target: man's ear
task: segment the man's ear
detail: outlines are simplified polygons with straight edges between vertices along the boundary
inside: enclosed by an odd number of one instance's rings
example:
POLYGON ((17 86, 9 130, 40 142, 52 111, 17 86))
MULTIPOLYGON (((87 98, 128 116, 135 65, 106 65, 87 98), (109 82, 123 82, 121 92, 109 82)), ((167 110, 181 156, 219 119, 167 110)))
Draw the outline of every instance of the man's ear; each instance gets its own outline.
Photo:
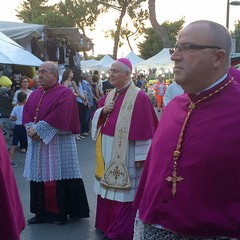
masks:
POLYGON ((223 64, 226 60, 227 55, 225 50, 223 49, 218 49, 220 50, 216 50, 215 55, 215 67, 218 67, 223 64))

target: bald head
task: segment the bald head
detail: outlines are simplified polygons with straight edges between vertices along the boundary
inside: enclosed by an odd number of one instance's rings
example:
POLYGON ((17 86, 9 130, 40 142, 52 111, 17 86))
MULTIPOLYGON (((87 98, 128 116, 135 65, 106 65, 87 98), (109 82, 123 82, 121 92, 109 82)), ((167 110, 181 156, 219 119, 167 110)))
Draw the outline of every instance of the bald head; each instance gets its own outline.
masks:
POLYGON ((38 70, 39 74, 39 81, 42 87, 45 89, 51 88, 51 86, 58 82, 59 73, 58 66, 53 62, 48 61, 41 64, 38 70))
POLYGON ((227 29, 223 26, 215 22, 204 20, 200 20, 191 23, 182 30, 178 37, 175 52, 171 55, 171 59, 175 62, 174 71, 176 82, 183 88, 185 92, 194 94, 208 88, 227 73, 230 66, 231 40, 231 37, 227 29))
POLYGON ((201 28, 200 32, 199 30, 197 36, 197 37, 202 39, 202 41, 205 41, 205 44, 213 46, 217 46, 222 49, 226 50, 226 61, 229 65, 230 63, 230 58, 232 46, 232 42, 230 33, 228 31, 225 27, 218 23, 206 20, 199 20, 189 24, 185 29, 189 28, 187 27, 201 28))
POLYGON ((59 75, 59 71, 58 67, 54 62, 48 61, 42 64, 43 65, 50 71, 50 72, 58 77, 59 75))

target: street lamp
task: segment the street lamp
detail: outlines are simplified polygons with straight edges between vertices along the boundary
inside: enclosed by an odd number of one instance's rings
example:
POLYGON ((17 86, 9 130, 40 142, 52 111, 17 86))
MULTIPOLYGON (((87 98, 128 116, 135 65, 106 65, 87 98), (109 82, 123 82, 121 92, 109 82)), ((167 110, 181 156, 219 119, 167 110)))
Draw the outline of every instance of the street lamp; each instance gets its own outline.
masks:
POLYGON ((229 5, 238 6, 240 5, 240 1, 235 1, 229 2, 229 0, 227 2, 227 7, 226 22, 226 27, 228 30, 229 26, 229 5))

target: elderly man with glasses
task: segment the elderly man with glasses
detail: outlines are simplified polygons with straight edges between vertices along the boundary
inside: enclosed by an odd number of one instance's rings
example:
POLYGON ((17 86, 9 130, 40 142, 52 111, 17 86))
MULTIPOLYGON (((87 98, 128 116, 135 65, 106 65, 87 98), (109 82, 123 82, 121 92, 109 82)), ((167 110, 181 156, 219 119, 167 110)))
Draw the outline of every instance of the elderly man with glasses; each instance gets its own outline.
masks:
POLYGON ((132 205, 145 159, 158 122, 157 116, 149 99, 145 92, 136 87, 131 80, 132 66, 131 62, 125 58, 120 58, 113 63, 110 70, 110 82, 115 88, 107 94, 99 101, 98 108, 93 119, 92 135, 93 139, 97 139, 97 162, 96 177, 94 189, 98 196, 97 199, 96 228, 104 232, 103 239, 120 240, 132 240, 133 234, 133 228, 136 211, 132 205))
POLYGON ((175 63, 174 70, 175 80, 183 89, 185 93, 174 98, 166 107, 158 126, 144 168, 134 203, 139 210, 135 221, 134 240, 150 239, 173 240, 178 239, 182 240, 201 239, 240 239, 240 153, 239 149, 240 137, 240 113, 239 109, 240 95, 240 84, 228 73, 230 67, 231 37, 226 28, 215 22, 201 20, 189 24, 181 32, 178 38, 176 47, 172 52, 171 58, 175 63))
POLYGON ((83 181, 81 175, 75 137, 80 131, 78 112, 76 100, 74 95, 71 89, 59 84, 58 80, 59 74, 57 65, 52 62, 43 62, 39 68, 39 80, 41 87, 33 91, 24 107, 23 116, 23 123, 27 129, 28 139, 28 149, 25 162, 24 177, 30 181, 30 192, 31 196, 30 203, 30 210, 35 216, 28 220, 28 224, 49 223, 57 223, 64 224, 68 218, 85 218, 89 217, 89 208, 83 181))

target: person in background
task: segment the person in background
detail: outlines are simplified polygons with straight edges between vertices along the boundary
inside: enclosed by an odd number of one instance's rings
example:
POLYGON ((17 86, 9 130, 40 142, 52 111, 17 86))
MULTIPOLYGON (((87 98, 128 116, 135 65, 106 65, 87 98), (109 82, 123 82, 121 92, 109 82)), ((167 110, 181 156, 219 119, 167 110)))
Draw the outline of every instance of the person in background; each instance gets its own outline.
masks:
POLYGON ((99 75, 95 74, 93 74, 92 77, 92 81, 93 93, 95 97, 96 103, 99 101, 102 96, 100 91, 99 88, 99 79, 100 81, 99 75))
POLYGON ((82 87, 87 98, 88 102, 88 108, 86 110, 84 120, 84 130, 83 135, 89 136, 91 131, 91 120, 92 114, 94 110, 93 109, 94 102, 94 98, 91 85, 91 79, 90 75, 85 75, 82 81, 82 87))
POLYGON ((157 77, 157 81, 154 86, 155 94, 157 105, 157 110, 159 113, 164 105, 163 100, 164 95, 166 91, 166 87, 167 88, 165 83, 160 75, 157 77))
POLYGON ((3 136, 2 130, 0 127, 0 150, 1 148, 0 155, 0 193, 1 191, 0 198, 1 205, 0 212, 0 238, 6 240, 20 240, 20 233, 24 230, 25 226, 25 222, 23 210, 19 195, 17 186, 13 170, 11 168, 9 156, 8 151, 6 147, 6 143, 3 136))
POLYGON ((23 123, 27 129, 28 141, 28 152, 27 150, 24 172, 24 176, 30 183, 30 210, 35 216, 27 221, 30 224, 45 223, 55 223, 64 224, 68 219, 85 218, 89 217, 89 208, 85 189, 80 170, 78 155, 75 137, 80 131, 78 113, 76 99, 72 90, 58 83, 59 72, 56 64, 52 62, 43 62, 39 68, 39 79, 42 87, 34 91, 30 96, 24 107, 23 116, 23 123))
POLYGON ((101 77, 98 70, 95 70, 93 73, 93 75, 98 75, 98 84, 97 85, 100 97, 104 96, 103 95, 102 84, 102 82, 105 80, 101 79, 101 77))
MULTIPOLYGON (((63 72, 62 77, 61 84, 70 89, 74 94, 76 98, 86 99, 85 98, 85 94, 83 93, 81 94, 78 87, 76 82, 73 80, 74 76, 73 70, 69 68, 63 72)), ((83 137, 79 134, 75 134, 76 140, 81 140, 83 137)), ((80 125, 82 129, 82 124, 81 122, 83 119, 82 115, 80 119, 80 125)), ((75 69, 76 75, 77 73, 75 69)))
POLYGON ((140 74, 139 78, 140 76, 140 86, 142 87, 140 87, 143 91, 147 92, 147 82, 146 77, 142 74, 140 74))
POLYGON ((139 74, 137 77, 136 86, 140 88, 141 89, 142 88, 142 84, 141 79, 139 74))
POLYGON ((11 166, 14 167, 18 165, 13 161, 15 149, 18 145, 20 142, 20 152, 22 153, 26 153, 27 147, 27 136, 25 127, 22 124, 22 120, 23 108, 25 103, 27 99, 27 94, 23 92, 19 92, 17 96, 18 104, 18 105, 13 108, 11 113, 10 116, 10 120, 15 121, 15 125, 13 131, 13 139, 12 146, 10 149, 9 153, 11 162, 11 166))
POLYGON ((37 88, 41 87, 39 80, 39 76, 38 75, 34 77, 33 78, 33 88, 32 86, 31 90, 39 89, 37 88))
POLYGON ((133 236, 133 227, 136 210, 133 208, 132 204, 141 174, 145 158, 158 123, 158 120, 149 98, 145 93, 133 84, 131 80, 132 66, 131 62, 125 58, 120 58, 113 63, 110 70, 110 82, 115 88, 106 95, 99 101, 98 108, 94 115, 92 122, 92 137, 96 142, 97 165, 96 170, 96 178, 94 186, 94 190, 97 195, 96 228, 101 230, 104 234, 103 239, 120 240, 120 239, 131 240, 133 236))
POLYGON ((171 100, 175 97, 184 93, 184 91, 180 85, 175 82, 174 82, 170 84, 166 89, 165 93, 163 97, 163 104, 165 108, 171 100))
POLYGON ((87 114, 89 109, 88 102, 87 93, 85 92, 84 91, 82 83, 83 77, 80 69, 76 67, 76 68, 73 69, 74 73, 73 80, 76 84, 78 91, 80 94, 76 99, 78 107, 78 109, 80 124, 81 134, 79 134, 77 140, 84 139, 86 135, 87 136, 89 136, 91 135, 87 132, 88 128, 88 127, 85 122, 86 122, 87 114))
POLYGON ((110 78, 106 79, 107 80, 103 82, 102 85, 103 94, 105 95, 111 91, 114 87, 110 82, 109 79, 110 78))
POLYGON ((206 239, 210 240, 233 239, 240 239, 240 171, 240 154, 239 150, 240 136, 240 116, 239 112, 240 92, 240 85, 228 72, 230 67, 231 37, 227 29, 223 26, 215 22, 204 20, 199 20, 189 24, 179 34, 175 48, 171 50, 171 60, 175 61, 174 68, 175 80, 183 89, 185 93, 174 98, 166 108, 163 113, 149 151, 134 203, 135 207, 139 209, 135 223, 134 240, 153 239, 183 240, 206 239))
POLYGON ((21 88, 15 91, 12 103, 13 108, 15 106, 17 106, 18 100, 17 101, 17 96, 19 92, 23 92, 27 94, 27 98, 28 98, 32 91, 33 90, 31 90, 27 87, 29 87, 29 80, 27 76, 21 76, 19 81, 20 87, 21 88))

